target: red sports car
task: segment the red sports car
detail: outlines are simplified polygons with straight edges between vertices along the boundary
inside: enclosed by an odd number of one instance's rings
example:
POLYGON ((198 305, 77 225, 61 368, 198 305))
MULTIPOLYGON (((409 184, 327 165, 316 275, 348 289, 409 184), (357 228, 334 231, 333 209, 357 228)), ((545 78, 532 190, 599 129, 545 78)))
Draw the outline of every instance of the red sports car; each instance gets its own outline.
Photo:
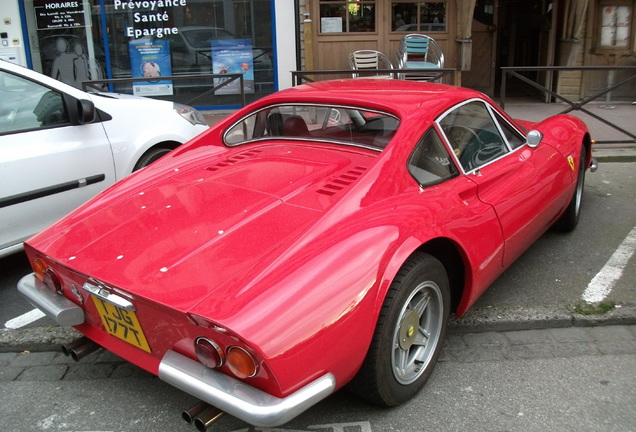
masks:
POLYGON ((430 83, 366 79, 311 83, 282 91, 247 106, 154 164, 125 179, 30 240, 24 245, 35 272, 19 281, 19 291, 61 325, 73 326, 86 337, 63 348, 77 359, 100 345, 219 410, 185 411, 184 418, 204 426, 222 410, 258 427, 281 425, 345 385, 372 402, 392 406, 408 400, 425 384, 439 356, 450 312, 462 316, 486 288, 545 231, 554 226, 571 231, 579 220, 586 169, 592 167, 590 135, 581 119, 561 114, 536 124, 512 120, 484 95, 471 90, 430 83))

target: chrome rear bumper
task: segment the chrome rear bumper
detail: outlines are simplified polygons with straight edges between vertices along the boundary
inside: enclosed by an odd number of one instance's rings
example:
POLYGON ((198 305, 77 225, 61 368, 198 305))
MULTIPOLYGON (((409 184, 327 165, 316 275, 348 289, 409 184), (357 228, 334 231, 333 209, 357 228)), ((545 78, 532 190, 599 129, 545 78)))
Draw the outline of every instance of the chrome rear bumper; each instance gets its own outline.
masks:
POLYGON ((74 326, 84 323, 84 313, 83 309, 65 297, 52 291, 43 283, 37 280, 34 274, 32 273, 23 277, 18 283, 18 290, 31 304, 39 309, 61 326, 74 326))
POLYGON ((277 398, 231 377, 214 370, 207 368, 200 363, 169 349, 164 356, 159 366, 159 377, 165 382, 186 392, 231 415, 247 422, 255 426, 266 427, 274 427, 286 423, 318 402, 333 393, 336 383, 335 378, 332 374, 328 373, 319 378, 285 398, 277 398))
MULTIPOLYGON (((208 368, 198 362, 169 349, 160 362, 158 374, 163 381, 202 400, 207 403, 255 426, 266 427, 275 427, 286 423, 323 399, 332 394, 336 386, 335 377, 329 372, 285 398, 278 398, 222 373, 208 368)), ((18 290, 28 301, 43 312, 61 326, 73 326, 84 323, 84 312, 82 308, 63 296, 52 291, 45 285, 36 279, 32 273, 21 279, 18 284, 18 290)))

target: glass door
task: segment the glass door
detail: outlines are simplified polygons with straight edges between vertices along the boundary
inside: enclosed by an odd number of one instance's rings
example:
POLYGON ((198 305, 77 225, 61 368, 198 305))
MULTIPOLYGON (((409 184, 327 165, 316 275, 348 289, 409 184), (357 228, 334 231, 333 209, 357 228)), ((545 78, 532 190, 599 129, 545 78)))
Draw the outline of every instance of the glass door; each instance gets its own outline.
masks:
POLYGON ((81 89, 81 81, 104 78, 105 54, 103 48, 99 44, 99 35, 94 33, 93 18, 93 0, 88 0, 84 2, 60 2, 56 3, 44 0, 24 0, 24 8, 27 25, 31 60, 34 70, 81 89))

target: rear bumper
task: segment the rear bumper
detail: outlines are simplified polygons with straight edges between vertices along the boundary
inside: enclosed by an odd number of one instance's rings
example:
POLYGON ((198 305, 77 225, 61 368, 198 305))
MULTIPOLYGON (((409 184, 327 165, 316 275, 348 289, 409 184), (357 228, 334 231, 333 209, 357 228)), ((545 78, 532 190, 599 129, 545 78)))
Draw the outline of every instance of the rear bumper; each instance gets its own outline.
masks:
POLYGON ((170 350, 162 358, 159 368, 159 378, 185 392, 197 397, 211 405, 255 426, 266 427, 274 427, 286 423, 318 402, 333 393, 336 385, 335 377, 328 373, 319 378, 285 398, 278 398, 271 395, 224 374, 206 367, 194 360, 170 350))
MULTIPOLYGON (((286 423, 323 399, 332 394, 336 386, 335 377, 329 372, 285 398, 278 398, 222 373, 205 367, 200 363, 169 349, 160 362, 158 374, 163 381, 206 402, 211 405, 255 426, 266 427, 274 427, 286 423)), ((43 312, 61 326, 74 326, 84 323, 84 312, 82 308, 63 296, 54 292, 37 280, 32 273, 21 279, 18 284, 18 290, 28 301, 43 312)))
POLYGON ((34 274, 32 273, 23 277, 18 283, 18 290, 31 304, 39 309, 61 326, 74 326, 84 323, 84 312, 82 308, 65 297, 52 291, 43 283, 37 280, 34 274))

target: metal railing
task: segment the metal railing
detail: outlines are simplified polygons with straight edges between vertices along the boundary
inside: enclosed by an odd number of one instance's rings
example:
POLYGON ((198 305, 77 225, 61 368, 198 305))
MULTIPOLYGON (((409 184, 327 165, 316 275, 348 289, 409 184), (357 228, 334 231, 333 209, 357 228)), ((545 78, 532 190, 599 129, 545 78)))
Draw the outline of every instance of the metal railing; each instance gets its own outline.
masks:
MULTIPOLYGON (((194 79, 201 82, 209 80, 213 83, 216 78, 218 80, 216 85, 208 86, 204 86, 205 90, 203 90, 194 97, 190 96, 187 100, 181 102, 188 105, 194 105, 195 102, 206 96, 213 94, 218 90, 229 85, 239 79, 240 96, 241 106, 245 106, 246 102, 244 87, 244 74, 240 73, 229 73, 227 74, 191 74, 185 75, 163 76, 159 78, 147 78, 143 77, 103 79, 84 81, 82 83, 83 90, 93 89, 99 91, 104 91, 103 86, 107 86, 141 82, 155 83, 161 81, 185 81, 194 79)), ((191 89, 191 86, 187 88, 191 89)))
POLYGON ((367 76, 363 76, 357 79, 372 78, 375 74, 379 75, 392 76, 396 79, 425 79, 428 81, 436 81, 441 79, 446 76, 450 76, 449 84, 454 84, 454 73, 457 69, 451 68, 429 69, 384 69, 362 70, 345 69, 339 70, 314 70, 292 71, 292 85, 299 85, 305 82, 313 82, 317 81, 316 77, 325 76, 329 79, 340 78, 352 78, 353 73, 361 75, 370 74, 367 76))
POLYGON ((502 67, 502 77, 500 91, 500 107, 505 109, 506 92, 508 76, 516 78, 559 101, 566 103, 570 106, 559 113, 566 114, 576 110, 584 113, 612 128, 631 138, 630 140, 595 140, 595 143, 612 144, 619 144, 636 143, 636 133, 632 133, 584 108, 585 105, 602 97, 607 96, 616 89, 636 79, 636 66, 618 66, 614 67, 602 66, 567 67, 562 66, 558 67, 502 67), (606 71, 608 74, 608 83, 607 88, 590 96, 578 101, 572 101, 563 95, 555 92, 541 84, 521 74, 523 72, 572 72, 599 71, 606 71), (613 73, 616 71, 630 71, 635 72, 630 76, 617 83, 613 84, 613 73))

